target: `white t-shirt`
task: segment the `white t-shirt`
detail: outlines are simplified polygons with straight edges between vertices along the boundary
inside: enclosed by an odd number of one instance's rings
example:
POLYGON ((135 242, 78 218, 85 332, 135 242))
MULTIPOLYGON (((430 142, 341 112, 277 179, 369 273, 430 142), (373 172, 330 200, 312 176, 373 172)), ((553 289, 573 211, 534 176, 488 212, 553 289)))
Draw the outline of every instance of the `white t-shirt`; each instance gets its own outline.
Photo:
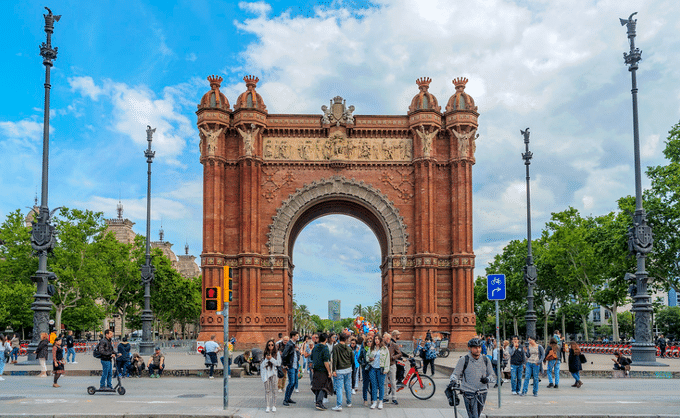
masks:
POLYGON ((214 341, 211 340, 205 343, 205 349, 206 353, 217 352, 219 349, 219 344, 214 341))

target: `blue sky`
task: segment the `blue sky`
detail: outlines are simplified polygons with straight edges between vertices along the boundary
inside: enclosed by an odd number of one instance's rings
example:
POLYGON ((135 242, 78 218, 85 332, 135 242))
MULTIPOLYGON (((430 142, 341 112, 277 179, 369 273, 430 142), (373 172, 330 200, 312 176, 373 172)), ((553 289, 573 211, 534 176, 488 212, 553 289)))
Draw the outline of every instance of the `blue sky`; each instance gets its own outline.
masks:
MULTIPOLYGON (((473 170, 474 198, 474 246, 477 257, 476 274, 482 275, 487 262, 510 240, 526 234, 523 145, 519 130, 531 126, 533 230, 539 232, 551 213, 572 205, 585 214, 599 215, 614 209, 617 197, 633 193, 630 76, 621 54, 629 49, 625 31, 617 19, 638 10, 638 45, 644 52, 638 75, 643 166, 663 163, 662 151, 669 128, 680 120, 680 3, 676 1, 529 1, 493 0, 461 2, 407 1, 247 2, 191 1, 56 1, 48 6, 63 17, 56 25, 52 43, 60 49, 52 71, 50 177, 50 205, 95 209, 113 218, 119 196, 138 233, 144 232, 146 195, 145 127, 155 126, 152 194, 152 230, 156 239, 162 218, 166 237, 180 253, 186 240, 195 256, 201 252, 201 166, 198 162, 198 134, 195 124, 196 103, 209 87, 205 77, 215 73, 225 78, 222 89, 232 105, 245 88, 241 77, 252 73, 260 78, 258 89, 271 113, 318 113, 330 98, 340 94, 356 107, 355 114, 405 114, 416 89, 415 79, 424 75, 433 78, 430 90, 443 104, 454 91, 451 80, 462 75, 470 80, 465 90, 474 97, 481 113, 476 165, 473 170)), ((31 205, 40 185, 44 66, 37 50, 44 40, 43 1, 0 2, 4 17, 0 98, 0 216, 31 205)), ((379 247, 375 237, 366 226, 349 217, 324 217, 309 225, 295 244, 295 294, 322 318, 327 316, 327 302, 348 284, 353 291, 342 299, 342 316, 350 316, 354 304, 372 304, 379 299, 379 247)))

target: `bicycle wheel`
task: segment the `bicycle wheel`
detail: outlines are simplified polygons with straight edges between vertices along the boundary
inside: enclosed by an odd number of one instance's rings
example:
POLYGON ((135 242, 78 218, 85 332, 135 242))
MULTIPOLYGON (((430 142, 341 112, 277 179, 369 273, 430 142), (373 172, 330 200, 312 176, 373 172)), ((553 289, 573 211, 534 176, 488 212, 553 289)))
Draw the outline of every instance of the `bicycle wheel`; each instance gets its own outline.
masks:
POLYGON ((419 375, 422 385, 418 382, 418 376, 413 376, 409 382, 409 388, 412 394, 417 398, 421 400, 426 400, 430 398, 434 395, 436 388, 435 384, 432 378, 428 376, 423 374, 424 375, 419 375))
POLYGON ((445 358, 449 356, 450 352, 448 348, 443 348, 445 349, 441 349, 440 353, 440 357, 441 357, 445 358))

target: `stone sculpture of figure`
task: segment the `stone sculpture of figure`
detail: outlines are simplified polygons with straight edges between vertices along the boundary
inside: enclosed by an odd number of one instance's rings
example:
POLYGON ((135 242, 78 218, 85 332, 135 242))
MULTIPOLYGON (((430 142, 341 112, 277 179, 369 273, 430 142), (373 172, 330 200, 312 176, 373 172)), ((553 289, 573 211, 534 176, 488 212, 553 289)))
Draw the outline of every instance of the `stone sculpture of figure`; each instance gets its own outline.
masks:
MULTIPOLYGON (((208 155, 215 155, 217 142, 218 138, 224 130, 224 128, 218 129, 220 130, 208 131, 201 127, 199 127, 200 132, 202 133, 206 140, 206 148, 208 155)), ((202 153, 202 141, 199 144, 202 153)))
POLYGON ((426 133, 424 128, 421 124, 420 131, 416 130, 416 132, 419 136, 421 138, 423 150, 423 156, 429 157, 431 152, 433 139, 438 133, 440 129, 437 129, 430 133, 426 133))
POLYGON ((346 123, 350 124, 354 124, 354 119, 353 112, 355 109, 356 108, 352 105, 350 105, 345 111, 343 116, 345 117, 346 123))
POLYGON ((452 129, 453 134, 457 138, 458 142, 459 150, 459 157, 463 158, 468 156, 468 149, 472 142, 473 150, 473 155, 476 147, 474 143, 476 130, 472 130, 466 133, 460 133, 454 129, 452 129))
POLYGON ((322 121, 322 123, 323 125, 330 124, 330 120, 331 110, 325 105, 324 104, 321 108, 323 112, 322 121))
POLYGON ((253 151, 253 145, 254 139, 259 132, 260 128, 256 128, 256 125, 251 123, 251 131, 244 131, 237 127, 239 134, 243 137, 244 141, 244 148, 246 156, 251 156, 253 151))

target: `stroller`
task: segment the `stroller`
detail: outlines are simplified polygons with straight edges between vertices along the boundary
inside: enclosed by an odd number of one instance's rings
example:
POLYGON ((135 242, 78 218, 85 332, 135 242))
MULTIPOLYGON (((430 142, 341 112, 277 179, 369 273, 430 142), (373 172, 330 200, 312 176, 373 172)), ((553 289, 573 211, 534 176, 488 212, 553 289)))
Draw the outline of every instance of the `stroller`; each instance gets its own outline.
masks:
POLYGON ((121 377, 121 373, 117 371, 116 362, 113 358, 112 361, 112 371, 117 379, 117 383, 115 387, 111 389, 107 388, 97 388, 93 386, 89 386, 87 389, 87 393, 90 395, 94 395, 95 393, 102 392, 106 392, 113 393, 117 392, 120 395, 124 395, 126 392, 125 388, 122 386, 121 377))

